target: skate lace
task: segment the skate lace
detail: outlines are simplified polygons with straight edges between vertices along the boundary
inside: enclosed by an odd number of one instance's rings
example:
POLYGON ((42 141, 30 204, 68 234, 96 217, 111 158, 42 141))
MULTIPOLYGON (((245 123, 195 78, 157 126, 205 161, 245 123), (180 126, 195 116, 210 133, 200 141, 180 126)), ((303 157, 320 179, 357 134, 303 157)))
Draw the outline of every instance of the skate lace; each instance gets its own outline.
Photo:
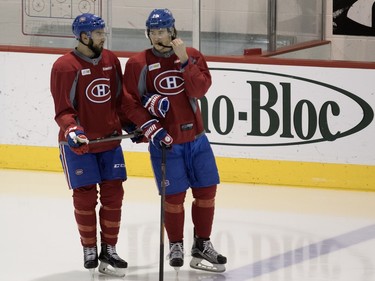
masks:
POLYGON ((167 259, 171 259, 180 258, 182 259, 184 254, 183 244, 179 242, 171 244, 171 246, 169 254, 167 255, 167 259))
POLYGON ((121 260, 121 259, 118 255, 116 251, 116 247, 115 246, 107 245, 107 251, 109 255, 110 256, 115 259, 117 260, 121 260))
POLYGON ((215 259, 216 259, 219 254, 217 252, 214 248, 210 240, 206 240, 208 241, 203 241, 203 246, 204 248, 202 253, 215 259))
POLYGON ((97 250, 96 247, 84 247, 84 251, 85 259, 88 260, 92 260, 96 259, 97 250))

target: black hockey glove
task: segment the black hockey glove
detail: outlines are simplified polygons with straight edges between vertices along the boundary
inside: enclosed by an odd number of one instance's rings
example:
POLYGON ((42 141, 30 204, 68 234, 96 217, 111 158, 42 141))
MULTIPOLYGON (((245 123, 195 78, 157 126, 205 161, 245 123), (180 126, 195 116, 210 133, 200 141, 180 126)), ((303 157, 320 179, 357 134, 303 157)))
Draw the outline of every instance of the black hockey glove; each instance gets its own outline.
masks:
POLYGON ((142 130, 137 128, 135 124, 131 123, 129 124, 123 125, 122 129, 128 133, 129 134, 134 134, 134 137, 131 138, 131 141, 134 143, 138 143, 147 142, 142 140, 144 137, 142 133, 142 130))

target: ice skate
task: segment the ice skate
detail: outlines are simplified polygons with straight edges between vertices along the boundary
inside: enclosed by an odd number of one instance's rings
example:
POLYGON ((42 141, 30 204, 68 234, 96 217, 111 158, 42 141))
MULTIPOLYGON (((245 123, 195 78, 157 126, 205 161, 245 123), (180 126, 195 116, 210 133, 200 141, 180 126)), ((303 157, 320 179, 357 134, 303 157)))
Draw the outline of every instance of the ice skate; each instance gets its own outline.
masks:
POLYGON ((104 274, 115 276, 124 277, 126 273, 126 269, 128 265, 127 262, 120 258, 116 252, 116 250, 115 246, 108 245, 106 244, 102 244, 101 247, 101 252, 99 256, 100 263, 99 268, 99 272, 103 273, 104 274))
POLYGON ((227 258, 217 252, 214 248, 210 240, 206 239, 196 238, 195 236, 192 251, 192 259, 190 263, 190 267, 197 269, 202 270, 213 272, 218 272, 218 273, 226 271, 225 265, 227 261, 227 258))
POLYGON ((170 245, 170 251, 167 257, 169 260, 170 267, 171 266, 175 268, 174 269, 178 272, 181 266, 182 267, 184 263, 184 255, 183 242, 181 241, 182 242, 169 243, 170 245))
POLYGON ((93 247, 83 247, 84 255, 84 267, 87 269, 89 269, 91 275, 94 275, 95 269, 98 265, 98 260, 97 247, 95 246, 93 247))

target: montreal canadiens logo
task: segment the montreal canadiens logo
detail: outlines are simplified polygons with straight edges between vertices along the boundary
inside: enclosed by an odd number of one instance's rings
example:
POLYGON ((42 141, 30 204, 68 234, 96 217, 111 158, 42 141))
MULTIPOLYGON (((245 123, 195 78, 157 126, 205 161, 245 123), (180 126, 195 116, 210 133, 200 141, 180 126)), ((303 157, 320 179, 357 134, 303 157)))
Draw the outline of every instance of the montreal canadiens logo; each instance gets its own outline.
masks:
POLYGON ((181 76, 181 72, 176 70, 169 70, 171 71, 166 71, 159 74, 154 80, 154 86, 157 91, 161 94, 168 95, 176 95, 180 93, 184 90, 184 80, 181 76))
POLYGON ((86 89, 86 95, 89 100, 95 103, 104 103, 110 100, 111 96, 110 94, 111 94, 109 83, 110 79, 104 78, 101 78, 93 80, 86 89))

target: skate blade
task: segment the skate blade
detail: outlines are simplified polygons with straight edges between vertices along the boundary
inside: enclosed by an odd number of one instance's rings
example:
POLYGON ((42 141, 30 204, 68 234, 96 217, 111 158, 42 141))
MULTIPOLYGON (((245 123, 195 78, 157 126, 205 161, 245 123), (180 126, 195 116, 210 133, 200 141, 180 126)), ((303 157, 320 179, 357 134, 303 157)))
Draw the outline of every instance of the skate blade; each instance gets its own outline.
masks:
POLYGON ((114 268, 107 263, 101 262, 99 266, 99 272, 103 274, 112 276, 121 277, 125 277, 126 273, 126 268, 114 268))
POLYGON ((226 270, 225 265, 221 264, 217 264, 211 263, 203 259, 199 258, 193 257, 190 263, 190 267, 196 269, 211 272, 217 273, 221 273, 225 271, 226 270))
POLYGON ((95 279, 95 268, 90 268, 89 271, 89 273, 92 281, 93 280, 95 279))
POLYGON ((179 273, 180 267, 173 267, 176 272, 177 275, 179 273))

